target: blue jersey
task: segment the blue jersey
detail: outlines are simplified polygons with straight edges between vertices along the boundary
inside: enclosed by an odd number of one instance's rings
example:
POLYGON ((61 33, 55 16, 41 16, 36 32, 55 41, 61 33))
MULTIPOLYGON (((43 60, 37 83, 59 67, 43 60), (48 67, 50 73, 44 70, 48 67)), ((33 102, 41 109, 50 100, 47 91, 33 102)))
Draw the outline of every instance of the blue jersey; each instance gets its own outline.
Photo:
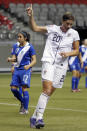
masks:
POLYGON ((80 72, 83 73, 85 72, 85 68, 87 65, 87 47, 85 45, 81 45, 83 46, 80 46, 80 52, 82 56, 83 66, 83 68, 81 68, 80 72))
POLYGON ((80 46, 79 52, 80 50, 81 53, 83 62, 86 63, 87 63, 87 47, 84 45, 80 46))
POLYGON ((79 71, 80 69, 80 61, 78 56, 70 56, 69 59, 69 69, 70 71, 77 70, 79 71))
POLYGON ((36 54, 33 46, 31 46, 33 45, 27 42, 25 46, 20 46, 19 42, 17 42, 17 43, 13 45, 12 51, 11 54, 16 56, 17 62, 16 68, 19 69, 24 69, 25 64, 26 65, 29 65, 31 62, 31 57, 36 54))
POLYGON ((13 45, 12 52, 11 54, 14 55, 16 55, 17 60, 17 64, 15 68, 15 70, 12 76, 12 80, 10 86, 17 86, 17 87, 25 85, 28 87, 30 87, 31 72, 31 71, 30 67, 28 70, 25 70, 24 67, 25 65, 29 65, 31 62, 32 56, 36 54, 34 49, 32 45, 33 44, 31 44, 27 42, 25 46, 20 46, 20 45, 17 41, 17 43, 13 45))

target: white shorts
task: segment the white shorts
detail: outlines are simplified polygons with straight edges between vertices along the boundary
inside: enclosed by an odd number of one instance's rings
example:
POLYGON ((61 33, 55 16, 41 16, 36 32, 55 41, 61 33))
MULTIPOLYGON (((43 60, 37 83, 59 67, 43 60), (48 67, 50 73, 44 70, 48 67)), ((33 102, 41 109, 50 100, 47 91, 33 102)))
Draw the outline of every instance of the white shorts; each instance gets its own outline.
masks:
POLYGON ((58 88, 62 88, 66 74, 68 66, 65 67, 63 64, 60 65, 48 63, 49 62, 43 62, 42 65, 42 80, 44 81, 45 80, 52 81, 53 85, 53 87, 58 88))

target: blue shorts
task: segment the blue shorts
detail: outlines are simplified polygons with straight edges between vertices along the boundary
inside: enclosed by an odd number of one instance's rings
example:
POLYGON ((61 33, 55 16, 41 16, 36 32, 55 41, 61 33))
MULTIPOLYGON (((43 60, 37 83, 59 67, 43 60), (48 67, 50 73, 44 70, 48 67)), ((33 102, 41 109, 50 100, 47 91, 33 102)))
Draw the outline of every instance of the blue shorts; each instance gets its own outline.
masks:
POLYGON ((80 71, 81 67, 80 68, 80 63, 76 63, 78 64, 69 65, 69 70, 72 72, 74 70, 80 71))
POLYGON ((31 69, 27 70, 21 70, 15 69, 15 70, 12 76, 12 80, 10 86, 16 86, 17 87, 26 85, 29 89, 30 85, 31 75, 31 69))

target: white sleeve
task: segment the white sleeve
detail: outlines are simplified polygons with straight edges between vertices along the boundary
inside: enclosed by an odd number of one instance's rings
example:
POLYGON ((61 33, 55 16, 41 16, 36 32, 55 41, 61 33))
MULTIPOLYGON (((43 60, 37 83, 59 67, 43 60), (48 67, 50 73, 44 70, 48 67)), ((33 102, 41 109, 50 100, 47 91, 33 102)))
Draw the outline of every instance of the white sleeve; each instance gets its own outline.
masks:
POLYGON ((73 35, 74 35, 74 41, 80 40, 80 39, 79 35, 77 31, 75 31, 73 35))
POLYGON ((56 31, 55 30, 56 25, 48 25, 49 26, 46 26, 48 34, 49 33, 56 31))

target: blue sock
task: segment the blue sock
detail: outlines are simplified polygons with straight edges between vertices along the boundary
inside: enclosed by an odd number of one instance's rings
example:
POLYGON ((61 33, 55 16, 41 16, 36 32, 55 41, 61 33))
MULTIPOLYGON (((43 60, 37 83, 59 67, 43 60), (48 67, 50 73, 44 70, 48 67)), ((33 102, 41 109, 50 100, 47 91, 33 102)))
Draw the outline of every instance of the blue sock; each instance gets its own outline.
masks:
POLYGON ((87 76, 85 79, 85 86, 87 89, 87 76))
POLYGON ((29 100, 29 95, 28 91, 24 91, 23 94, 23 99, 24 109, 28 110, 29 100))
POLYGON ((72 77, 72 90, 76 89, 75 88, 76 82, 76 77, 72 77))
POLYGON ((11 90, 15 97, 22 103, 23 103, 23 98, 19 91, 17 89, 11 88, 11 90))
POLYGON ((76 82, 75 89, 78 89, 79 79, 80 78, 76 78, 76 82))
POLYGON ((22 87, 19 87, 19 91, 22 96, 22 87))

